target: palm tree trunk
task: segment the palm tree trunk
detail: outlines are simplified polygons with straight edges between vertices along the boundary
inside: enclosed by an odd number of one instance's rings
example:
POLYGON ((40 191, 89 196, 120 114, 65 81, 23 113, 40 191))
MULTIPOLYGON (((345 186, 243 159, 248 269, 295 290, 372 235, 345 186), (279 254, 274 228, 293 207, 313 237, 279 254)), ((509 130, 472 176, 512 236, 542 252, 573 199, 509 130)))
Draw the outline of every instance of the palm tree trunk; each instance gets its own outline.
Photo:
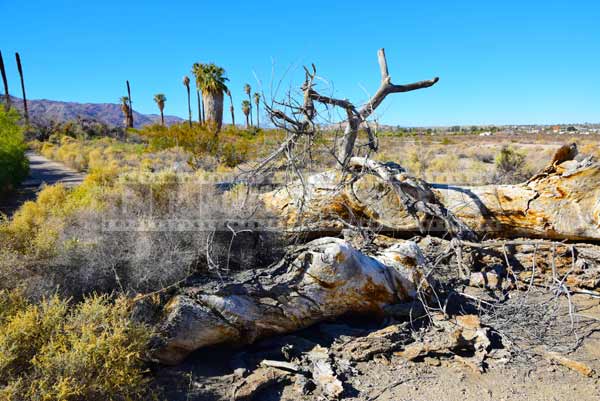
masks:
POLYGON ((206 105, 204 99, 204 93, 201 93, 201 97, 202 111, 202 122, 205 123, 206 123, 206 105))
POLYGON ((246 129, 249 129, 250 125, 249 118, 249 114, 247 114, 245 115, 246 119, 246 129))
POLYGON ((190 129, 192 126, 192 114, 191 107, 190 90, 189 86, 190 85, 186 86, 187 91, 188 109, 189 119, 189 123, 190 129))
POLYGON ((127 79, 126 83, 128 95, 129 109, 128 124, 128 128, 133 128, 133 123, 134 125, 133 118, 133 112, 131 96, 130 85, 128 80, 127 79))
POLYGON ((250 104, 250 124, 253 125, 252 110, 252 101, 250 93, 248 93, 248 97, 250 104))
POLYGON ((0 72, 2 76, 3 86, 4 84, 5 100, 5 108, 7 112, 10 108, 10 97, 8 89, 8 83, 4 64, 1 51, 0 52, 0 72))
POLYGON ((234 109, 233 102, 232 98, 231 93, 229 90, 228 93, 230 100, 230 109, 232 120, 232 126, 235 127, 235 120, 234 109))
POLYGON ((256 112, 257 124, 257 128, 260 128, 259 117, 259 102, 257 102, 256 105, 256 112))
POLYGON ((200 92, 201 91, 197 90, 197 98, 198 116, 198 121, 201 125, 202 121, 202 112, 201 105, 200 92))
POLYGON ((205 122, 210 124, 214 124, 216 128, 217 132, 221 130, 223 118, 223 109, 224 97, 222 91, 218 91, 214 93, 206 92, 206 90, 203 94, 203 101, 205 114, 206 118, 205 122))
POLYGON ((165 125, 163 111, 161 108, 160 112, 161 118, 161 123, 163 127, 165 125))
POLYGON ((17 66, 20 76, 22 91, 24 107, 24 112, 26 121, 28 124, 29 120, 28 109, 26 95, 24 81, 23 72, 20 57, 18 51, 16 54, 15 52, 17 66))

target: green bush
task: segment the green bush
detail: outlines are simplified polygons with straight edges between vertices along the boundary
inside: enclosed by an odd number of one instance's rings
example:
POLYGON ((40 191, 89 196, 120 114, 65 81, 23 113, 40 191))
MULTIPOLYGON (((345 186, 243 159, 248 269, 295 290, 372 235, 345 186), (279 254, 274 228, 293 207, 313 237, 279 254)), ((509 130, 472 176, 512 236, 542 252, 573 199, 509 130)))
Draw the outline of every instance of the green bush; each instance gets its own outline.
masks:
POLYGON ((495 158, 495 171, 493 181, 502 184, 510 184, 520 182, 528 178, 531 173, 528 169, 526 163, 526 156, 522 153, 506 145, 505 144, 495 158))
POLYGON ((142 357, 147 348, 151 333, 146 327, 129 319, 128 301, 124 298, 111 299, 107 296, 92 296, 73 306, 67 301, 54 296, 37 304, 29 303, 18 291, 0 291, 0 305, 4 307, 0 315, 0 400, 63 400, 67 401, 86 400, 127 400, 148 399, 148 381, 142 357))
POLYGON ((0 108, 0 197, 4 193, 12 189, 27 177, 29 169, 28 161, 25 155, 26 145, 24 141, 23 130, 18 124, 19 116, 17 112, 12 108, 8 113, 2 108, 0 108))

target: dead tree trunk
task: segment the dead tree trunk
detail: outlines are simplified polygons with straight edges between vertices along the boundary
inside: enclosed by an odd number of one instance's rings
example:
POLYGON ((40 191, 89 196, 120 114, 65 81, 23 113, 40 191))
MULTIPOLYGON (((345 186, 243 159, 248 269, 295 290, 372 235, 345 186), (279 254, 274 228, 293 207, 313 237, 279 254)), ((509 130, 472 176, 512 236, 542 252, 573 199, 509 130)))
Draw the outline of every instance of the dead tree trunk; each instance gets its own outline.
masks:
MULTIPOLYGON (((241 272, 226 282, 219 284, 214 282, 185 289, 183 293, 172 298, 165 307, 159 326, 161 335, 157 343, 162 343, 155 355, 162 363, 173 364, 181 362, 189 353, 199 348, 219 344, 247 344, 264 337, 299 330, 321 321, 352 313, 384 316, 386 305, 415 300, 420 292, 426 293, 427 282, 419 267, 426 264, 425 258, 416 244, 410 241, 393 246, 371 257, 359 252, 343 240, 334 238, 321 238, 303 246, 290 253, 278 264, 270 268, 241 272)), ((139 302, 137 306, 143 310, 144 302, 139 302)))
POLYGON ((349 224, 356 226, 367 225, 376 230, 399 233, 415 233, 421 231, 440 234, 466 232, 474 232, 486 237, 504 238, 527 237, 567 240, 600 240, 600 164, 589 159, 580 162, 568 161, 556 166, 556 172, 527 183, 512 185, 488 185, 471 187, 439 184, 428 184, 405 173, 400 166, 389 163, 384 164, 362 158, 351 158, 348 168, 356 173, 354 179, 340 186, 341 173, 328 172, 308 177, 305 181, 308 185, 297 184, 287 186, 286 190, 278 190, 262 195, 267 207, 281 212, 289 230, 295 232, 339 232, 349 224), (304 195, 306 207, 300 212, 296 205, 296 199, 304 195))

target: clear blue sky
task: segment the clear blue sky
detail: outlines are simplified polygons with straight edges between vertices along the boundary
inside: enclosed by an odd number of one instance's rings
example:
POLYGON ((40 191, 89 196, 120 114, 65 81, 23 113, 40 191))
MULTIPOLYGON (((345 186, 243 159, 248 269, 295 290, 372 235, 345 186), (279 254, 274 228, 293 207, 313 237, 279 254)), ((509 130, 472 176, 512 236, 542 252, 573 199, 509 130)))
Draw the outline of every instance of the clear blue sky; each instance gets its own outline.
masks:
POLYGON ((29 97, 84 102, 116 102, 125 92, 125 79, 131 80, 134 109, 144 113, 157 112, 151 96, 161 91, 167 95, 166 113, 186 117, 186 96, 181 81, 194 62, 215 62, 226 69, 238 114, 246 81, 258 89, 257 76, 267 94, 273 76, 288 86, 290 78, 298 85, 302 77, 301 64, 315 62, 319 74, 329 80, 337 95, 359 103, 376 90, 379 80, 376 52, 379 47, 385 47, 393 83, 405 83, 440 76, 440 82, 432 88, 389 97, 378 110, 383 123, 412 126, 427 125, 580 122, 600 122, 600 2, 596 1, 362 1, 325 2, 245 1, 72 1, 0 0, 2 30, 0 45, 8 70, 11 93, 19 95, 18 77, 14 61, 14 51, 20 51, 23 62, 29 97))

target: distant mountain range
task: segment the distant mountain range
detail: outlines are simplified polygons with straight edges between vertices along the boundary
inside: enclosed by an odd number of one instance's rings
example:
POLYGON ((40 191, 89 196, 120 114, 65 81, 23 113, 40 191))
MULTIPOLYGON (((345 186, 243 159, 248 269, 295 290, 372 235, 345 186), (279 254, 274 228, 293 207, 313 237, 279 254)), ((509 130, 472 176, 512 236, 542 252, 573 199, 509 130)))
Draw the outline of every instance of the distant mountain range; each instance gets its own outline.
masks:
MULTIPOLYGON (((124 119, 120 104, 112 103, 83 103, 56 101, 43 99, 37 100, 27 100, 30 118, 34 121, 42 122, 47 121, 63 122, 80 118, 96 120, 111 126, 124 126, 124 119)), ((139 113, 134 110, 133 114, 134 118, 134 126, 138 128, 146 125, 160 122, 160 115, 154 114, 143 114, 139 113)), ((165 123, 168 125, 184 121, 184 120, 178 117, 165 115, 165 123)), ((12 104, 21 109, 23 105, 22 99, 11 96, 12 104)))

